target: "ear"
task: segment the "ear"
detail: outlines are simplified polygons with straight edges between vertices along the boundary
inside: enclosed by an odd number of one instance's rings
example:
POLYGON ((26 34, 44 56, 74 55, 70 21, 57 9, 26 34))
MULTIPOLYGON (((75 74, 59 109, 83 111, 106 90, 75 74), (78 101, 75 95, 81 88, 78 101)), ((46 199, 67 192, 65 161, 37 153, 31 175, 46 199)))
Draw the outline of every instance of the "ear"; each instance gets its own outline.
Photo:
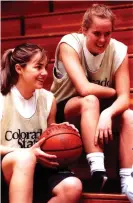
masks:
POLYGON ((19 74, 23 73, 22 72, 22 67, 18 64, 16 64, 15 67, 16 72, 19 74))
POLYGON ((85 37, 87 34, 87 29, 83 27, 82 29, 82 33, 84 34, 85 37))

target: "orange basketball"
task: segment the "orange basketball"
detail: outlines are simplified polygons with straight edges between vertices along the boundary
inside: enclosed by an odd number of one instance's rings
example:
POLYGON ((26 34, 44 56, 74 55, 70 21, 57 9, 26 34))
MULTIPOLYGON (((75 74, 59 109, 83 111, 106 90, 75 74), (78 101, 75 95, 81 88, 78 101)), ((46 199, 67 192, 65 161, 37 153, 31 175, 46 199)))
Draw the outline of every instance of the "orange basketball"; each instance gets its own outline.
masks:
POLYGON ((57 125, 52 125, 44 131, 40 137, 40 139, 44 137, 45 137, 45 141, 44 142, 41 146, 41 149, 45 152, 49 154, 52 154, 57 156, 57 160, 61 167, 62 166, 67 166, 73 163, 78 160, 82 152, 82 142, 79 133, 74 129, 72 127, 65 124, 55 124, 57 125))

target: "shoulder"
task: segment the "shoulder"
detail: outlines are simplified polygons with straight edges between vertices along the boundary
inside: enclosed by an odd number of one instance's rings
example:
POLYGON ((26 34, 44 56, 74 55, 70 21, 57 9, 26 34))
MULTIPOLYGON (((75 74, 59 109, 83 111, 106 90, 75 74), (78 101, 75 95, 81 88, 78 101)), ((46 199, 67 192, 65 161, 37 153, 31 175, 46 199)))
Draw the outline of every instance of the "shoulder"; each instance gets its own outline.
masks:
POLYGON ((69 40, 67 41, 72 40, 73 40, 79 43, 81 43, 84 39, 84 35, 83 34, 75 33, 72 33, 68 34, 62 37, 61 42, 67 40, 65 41, 69 40))
POLYGON ((40 90, 36 90, 35 93, 37 96, 38 98, 38 94, 39 95, 46 98, 53 99, 54 95, 53 97, 53 93, 45 89, 38 89, 40 90))
POLYGON ((59 43, 58 48, 61 43, 65 43, 72 47, 78 54, 80 53, 82 48, 83 48, 83 43, 85 38, 83 34, 74 33, 68 34, 64 36, 63 36, 59 43))
POLYGON ((40 101, 41 101, 40 105, 41 103, 41 109, 43 104, 44 106, 46 111, 44 112, 46 113, 47 110, 47 116, 48 116, 51 110, 52 106, 53 103, 55 99, 53 93, 49 91, 48 91, 45 89, 38 89, 40 90, 36 90, 36 92, 35 92, 37 96, 37 98, 41 97, 40 101))
POLYGON ((119 68, 127 54, 127 46, 123 43, 114 39, 111 39, 110 42, 109 46, 110 46, 109 52, 110 51, 112 52, 113 60, 113 66, 114 74, 118 68, 119 68))
POLYGON ((127 52, 127 46, 123 43, 115 39, 111 38, 110 43, 110 45, 113 50, 113 51, 121 53, 123 52, 127 52))

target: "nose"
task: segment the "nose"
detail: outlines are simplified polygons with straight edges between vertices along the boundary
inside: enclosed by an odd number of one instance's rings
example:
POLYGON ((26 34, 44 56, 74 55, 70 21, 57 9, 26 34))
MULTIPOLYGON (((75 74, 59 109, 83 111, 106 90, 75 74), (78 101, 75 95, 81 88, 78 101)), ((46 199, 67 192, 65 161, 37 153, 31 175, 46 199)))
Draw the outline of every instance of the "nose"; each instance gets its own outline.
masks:
POLYGON ((100 42, 105 42, 105 36, 103 35, 101 35, 99 39, 100 42))
POLYGON ((41 72, 41 74, 42 76, 47 75, 48 75, 48 73, 46 69, 44 67, 41 72))

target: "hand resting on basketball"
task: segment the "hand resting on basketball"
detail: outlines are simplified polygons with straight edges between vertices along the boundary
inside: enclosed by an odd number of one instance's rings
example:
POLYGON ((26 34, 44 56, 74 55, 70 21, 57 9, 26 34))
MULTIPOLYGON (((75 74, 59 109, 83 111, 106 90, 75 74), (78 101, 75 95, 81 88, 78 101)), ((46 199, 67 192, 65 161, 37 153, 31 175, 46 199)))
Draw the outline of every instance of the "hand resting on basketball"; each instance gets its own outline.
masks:
POLYGON ((39 139, 41 140, 41 139, 45 138, 45 139, 41 146, 40 146, 42 150, 46 153, 53 155, 53 154, 57 156, 57 161, 59 164, 59 168, 69 166, 78 160, 82 153, 82 141, 79 132, 68 123, 61 123, 59 124, 53 124, 48 127, 42 134, 39 139))
POLYGON ((79 130, 74 126, 76 125, 71 124, 68 122, 64 122, 57 124, 58 123, 53 123, 50 125, 62 125, 63 124, 71 127, 79 133, 79 130))
POLYGON ((40 146, 41 148, 41 146, 44 142, 45 138, 43 138, 40 140, 31 147, 30 150, 32 150, 32 151, 36 157, 37 161, 38 162, 45 166, 46 167, 53 168, 57 168, 58 164, 59 165, 56 161, 57 157, 56 155, 52 155, 48 154, 41 150, 40 146))

